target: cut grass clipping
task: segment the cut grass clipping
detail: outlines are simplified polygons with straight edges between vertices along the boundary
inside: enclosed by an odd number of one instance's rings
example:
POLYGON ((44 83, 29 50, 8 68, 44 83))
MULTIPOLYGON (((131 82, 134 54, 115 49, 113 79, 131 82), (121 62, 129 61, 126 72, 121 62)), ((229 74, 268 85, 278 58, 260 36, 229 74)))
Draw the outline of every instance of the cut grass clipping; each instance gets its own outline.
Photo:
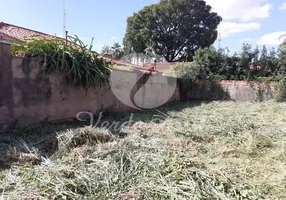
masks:
MULTIPOLYGON (((157 111, 134 113, 132 125, 123 128, 118 132, 101 128, 81 127, 68 127, 62 124, 62 129, 55 126, 49 126, 23 133, 11 133, 3 136, 0 140, 4 156, 2 162, 11 164, 0 172, 0 198, 5 199, 118 199, 122 200, 157 199, 164 199, 227 200, 231 199, 242 200, 255 200, 264 199, 279 200, 286 199, 286 153, 286 147, 284 142, 286 129, 285 122, 285 115, 286 105, 274 102, 254 103, 214 102, 212 103, 182 103, 163 108, 157 111), (48 149, 53 152, 49 157, 43 156, 44 149, 48 149), (20 161, 23 156, 30 156, 30 160, 20 161), (124 133, 125 137, 119 137, 119 133, 124 133), (49 131, 52 136, 46 136, 49 131)), ((104 120, 114 120, 123 122, 128 116, 112 115, 104 120)))

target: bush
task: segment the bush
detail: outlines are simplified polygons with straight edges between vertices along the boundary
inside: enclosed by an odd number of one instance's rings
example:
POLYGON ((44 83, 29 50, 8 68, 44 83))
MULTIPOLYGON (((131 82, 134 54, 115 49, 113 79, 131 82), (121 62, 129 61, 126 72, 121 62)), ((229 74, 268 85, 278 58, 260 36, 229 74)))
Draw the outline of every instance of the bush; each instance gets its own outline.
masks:
POLYGON ((275 89, 275 100, 278 102, 285 102, 286 100, 286 77, 285 77, 280 80, 281 81, 276 82, 275 89))
MULTIPOLYGON (((190 89, 194 86, 194 81, 199 79, 200 73, 201 73, 201 69, 199 65, 195 62, 183 62, 181 63, 175 64, 172 68, 164 72, 163 75, 178 78, 179 80, 179 82, 178 82, 181 93, 181 94, 186 95, 190 89)), ((187 96, 183 97, 180 98, 184 99, 188 97, 187 96)))
POLYGON ((215 76, 215 75, 219 75, 219 71, 221 68, 223 61, 224 63, 224 58, 223 54, 219 51, 215 51, 217 50, 213 47, 208 47, 210 48, 199 49, 195 52, 194 59, 195 62, 200 66, 201 70, 204 73, 200 73, 200 77, 198 78, 205 80, 213 80, 215 76))
POLYGON ((200 72, 201 70, 199 65, 195 62, 183 62, 181 63, 175 64, 172 68, 164 72, 163 75, 167 76, 174 77, 182 79, 192 80, 196 80, 199 78, 200 72))
MULTIPOLYGON (((253 50, 250 44, 244 44, 240 54, 234 53, 233 55, 229 55, 228 49, 221 49, 217 50, 213 47, 206 48, 197 50, 194 56, 194 60, 201 68, 201 70, 205 73, 201 74, 200 79, 209 80, 245 80, 249 81, 256 80, 262 77, 272 77, 278 74, 278 62, 277 51, 273 48, 269 50, 264 46, 261 50, 257 47, 253 50)), ((280 59, 283 54, 282 48, 280 51, 280 59)))

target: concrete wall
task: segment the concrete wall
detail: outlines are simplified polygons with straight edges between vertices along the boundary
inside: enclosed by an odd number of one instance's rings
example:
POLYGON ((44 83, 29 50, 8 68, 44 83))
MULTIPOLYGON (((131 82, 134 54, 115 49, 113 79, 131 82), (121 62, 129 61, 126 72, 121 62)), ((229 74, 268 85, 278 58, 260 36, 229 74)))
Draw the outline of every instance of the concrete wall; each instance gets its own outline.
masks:
POLYGON ((10 48, 10 44, 0 43, 0 131, 8 128, 8 124, 12 121, 13 117, 13 91, 12 76, 11 61, 10 48))
MULTIPOLYGON (((78 112, 86 111, 96 113, 102 110, 109 110, 124 111, 132 109, 119 101, 108 87, 100 87, 88 90, 88 94, 84 89, 74 87, 73 85, 67 84, 64 78, 57 75, 52 75, 45 77, 39 72, 40 66, 38 60, 33 60, 24 58, 14 57, 10 55, 10 44, 0 43, 0 131, 13 129, 40 122, 62 120, 74 118, 78 112)), ((169 102, 173 102, 185 100, 223 100, 246 101, 255 101, 272 99, 274 91, 273 83, 264 84, 232 81, 224 81, 217 84, 202 82, 198 82, 188 89, 184 88, 180 79, 177 88, 169 102)), ((162 88, 168 88, 165 77, 154 75, 143 89, 143 93, 148 92, 152 88, 154 96, 143 97, 139 101, 144 106, 144 102, 155 103, 159 100, 158 95, 160 96, 162 88)), ((130 72, 116 71, 117 75, 124 78, 124 84, 129 84, 127 80, 132 80, 138 76, 138 73, 130 72)))
MULTIPOLYGON (((51 75, 47 77, 43 77, 42 73, 39 73, 39 62, 36 60, 28 60, 23 58, 13 57, 12 62, 13 81, 14 113, 13 117, 16 121, 16 126, 19 127, 29 124, 46 121, 53 121, 72 118, 75 118, 76 114, 80 112, 87 112, 96 113, 103 110, 111 110, 126 111, 130 108, 121 103, 114 95, 110 88, 106 87, 98 87, 87 91, 81 88, 77 88, 70 84, 66 83, 66 81, 63 77, 56 75, 51 75)), ((130 85, 129 81, 133 79, 131 78, 138 75, 136 73, 116 71, 116 75, 121 76, 124 72, 125 81, 127 85, 130 85)), ((159 83, 163 77, 159 76, 153 76, 150 82, 159 83)), ((148 101, 156 101, 155 97, 148 101)))
POLYGON ((265 82, 261 83, 257 82, 237 81, 222 81, 218 83, 215 83, 199 81, 192 85, 192 86, 187 92, 187 100, 221 100, 244 101, 252 101, 250 102, 259 101, 264 101, 274 99, 274 95, 275 91, 274 83, 270 82, 265 82))
POLYGON ((14 119, 17 120, 16 126, 21 126, 32 123, 43 121, 51 121, 75 117, 78 112, 84 111, 95 112, 103 108, 108 108, 117 105, 117 100, 113 97, 111 92, 106 88, 97 88, 89 91, 87 95, 85 90, 73 87, 66 83, 64 78, 54 75, 47 77, 43 77, 41 72, 39 74, 39 65, 37 61, 29 60, 21 58, 12 58, 13 84, 14 108, 14 119))

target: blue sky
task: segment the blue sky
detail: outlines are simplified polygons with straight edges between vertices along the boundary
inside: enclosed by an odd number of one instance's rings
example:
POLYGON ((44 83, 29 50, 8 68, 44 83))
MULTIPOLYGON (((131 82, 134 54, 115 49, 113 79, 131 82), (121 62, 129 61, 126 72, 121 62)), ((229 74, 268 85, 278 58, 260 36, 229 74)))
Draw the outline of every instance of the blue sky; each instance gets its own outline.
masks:
MULTIPOLYGON (((221 47, 229 47, 232 51, 236 51, 240 49, 243 42, 247 42, 256 45, 267 45, 268 47, 277 46, 280 42, 278 39, 281 34, 286 33, 286 0, 205 0, 212 6, 214 11, 218 12, 224 19, 220 27, 222 38, 221 47)), ((99 0, 84 0, 80 1, 70 0, 66 0, 67 26, 70 35, 78 35, 85 43, 89 43, 94 36, 94 46, 95 50, 100 51, 104 45, 111 45, 115 42, 121 43, 126 29, 126 21, 127 17, 138 11, 145 6, 153 3, 157 3, 159 0, 99 0)), ((38 0, 13 0, 7 1, 1 0, 0 22, 1 21, 60 36, 63 36, 63 4, 61 0, 40 1, 38 0)))

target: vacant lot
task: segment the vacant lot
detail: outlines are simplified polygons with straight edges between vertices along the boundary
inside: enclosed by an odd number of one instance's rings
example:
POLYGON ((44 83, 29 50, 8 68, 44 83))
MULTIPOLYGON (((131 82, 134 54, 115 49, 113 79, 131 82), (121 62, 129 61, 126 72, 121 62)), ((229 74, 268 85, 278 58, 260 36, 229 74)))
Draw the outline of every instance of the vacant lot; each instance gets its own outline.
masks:
MULTIPOLYGON (((0 164, 2 168, 0 172, 0 199, 115 199, 124 200, 155 199, 191 199, 204 200, 227 199, 286 199, 286 140, 286 105, 272 102, 256 103, 244 103, 224 102, 198 103, 182 103, 146 112, 135 112, 133 118, 133 123, 118 130, 111 129, 83 127, 77 123, 58 125, 48 125, 29 130, 24 130, 13 133, 1 135, 0 146, 2 153, 0 157, 0 164)), ((105 113, 103 120, 124 122, 129 119, 130 113, 118 115, 111 113, 105 113)))

